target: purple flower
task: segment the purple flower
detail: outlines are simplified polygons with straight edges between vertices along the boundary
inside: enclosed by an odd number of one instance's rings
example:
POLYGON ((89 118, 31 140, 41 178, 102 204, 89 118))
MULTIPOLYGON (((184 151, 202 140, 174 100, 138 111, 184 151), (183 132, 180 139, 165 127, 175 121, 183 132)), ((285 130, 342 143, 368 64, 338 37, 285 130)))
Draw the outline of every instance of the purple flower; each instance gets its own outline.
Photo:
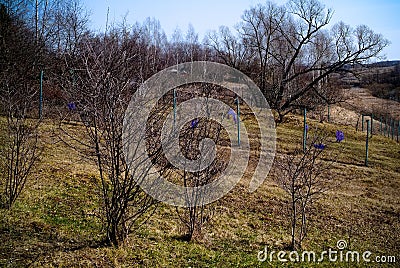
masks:
POLYGON ((194 118, 191 122, 191 128, 193 129, 197 127, 199 122, 199 120, 197 117, 195 120, 194 118))
POLYGON ((336 133, 336 141, 339 142, 343 141, 344 139, 344 133, 341 131, 337 130, 336 133))
POLYGON ((322 144, 323 143, 319 143, 317 144, 313 144, 313 146, 317 149, 321 150, 325 149, 326 145, 322 144))
POLYGON ((307 123, 305 126, 306 133, 307 132, 309 131, 309 127, 307 123))
POLYGON ((235 125, 237 122, 237 116, 235 112, 231 107, 228 112, 228 116, 231 115, 232 115, 232 117, 234 121, 235 125))
POLYGON ((71 111, 75 111, 76 109, 76 104, 73 102, 71 102, 67 104, 69 110, 71 111))

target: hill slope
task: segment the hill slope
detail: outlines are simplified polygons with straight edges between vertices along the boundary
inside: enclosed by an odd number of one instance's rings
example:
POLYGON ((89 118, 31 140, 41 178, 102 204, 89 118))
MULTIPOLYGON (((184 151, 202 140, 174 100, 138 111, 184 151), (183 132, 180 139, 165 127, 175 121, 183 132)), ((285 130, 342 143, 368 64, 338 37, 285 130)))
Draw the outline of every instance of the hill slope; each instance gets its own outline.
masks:
MULTIPOLYGON (((101 223, 95 216, 99 208, 96 188, 92 187, 97 175, 95 167, 77 155, 51 135, 52 125, 49 121, 43 128, 43 140, 46 145, 43 162, 12 211, 0 210, 0 265, 14 267, 29 265, 51 267, 199 267, 265 267, 266 263, 259 262, 256 255, 267 246, 275 251, 284 250, 290 238, 288 219, 286 215, 287 196, 278 185, 272 171, 263 185, 254 193, 247 192, 247 180, 242 181, 226 196, 217 202, 213 219, 196 241, 188 243, 180 239, 182 232, 174 207, 161 204, 150 220, 131 234, 126 246, 118 249, 102 247, 101 223)), ((357 132, 350 126, 335 125, 309 120, 310 129, 323 128, 333 136, 337 128, 345 132, 344 150, 334 167, 334 175, 345 180, 339 187, 325 194, 315 205, 310 220, 309 233, 303 248, 320 252, 329 248, 336 249, 336 242, 341 239, 346 240, 350 249, 362 252, 368 250, 375 255, 399 255, 400 249, 400 144, 380 136, 373 136, 370 145, 370 167, 363 166, 365 149, 365 133, 357 132)), ((290 116, 286 122, 277 127, 278 155, 290 153, 300 146, 302 134, 302 117, 290 116)), ((326 261, 317 267, 342 267, 343 263, 333 263, 326 261)), ((304 263, 293 263, 293 267, 304 267, 304 263)), ((282 264, 274 258, 273 266, 282 264)), ((308 262, 307 266, 313 267, 318 265, 308 262)))

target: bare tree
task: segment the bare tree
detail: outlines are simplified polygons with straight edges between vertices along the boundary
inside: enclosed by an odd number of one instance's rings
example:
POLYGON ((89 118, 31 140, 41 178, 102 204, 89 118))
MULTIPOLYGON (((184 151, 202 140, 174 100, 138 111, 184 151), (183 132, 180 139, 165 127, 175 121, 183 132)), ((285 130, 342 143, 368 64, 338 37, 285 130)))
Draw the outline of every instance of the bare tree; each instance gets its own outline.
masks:
POLYGON ((195 30, 192 24, 188 24, 188 30, 185 37, 184 47, 185 53, 185 61, 190 61, 192 62, 200 59, 200 45, 198 41, 198 35, 195 31, 195 30))
POLYGON ((38 161, 41 150, 38 137, 40 121, 33 119, 37 102, 36 98, 39 86, 38 76, 39 72, 35 67, 36 59, 34 56, 37 48, 36 44, 32 41, 34 37, 34 33, 27 29, 23 22, 16 17, 12 17, 7 11, 4 5, 1 5, 0 12, 0 114, 4 116, 5 120, 1 122, 0 127, 1 138, 0 143, 0 205, 6 208, 10 209, 24 188, 38 161))
MULTIPOLYGON (((301 248, 302 242, 307 235, 308 218, 314 202, 325 192, 338 186, 340 181, 332 176, 332 167, 335 162, 340 151, 340 147, 330 148, 335 147, 333 143, 326 134, 318 134, 308 140, 309 145, 305 151, 298 150, 292 154, 286 155, 276 161, 277 167, 277 180, 281 187, 287 192, 289 201, 289 214, 291 230, 291 249, 301 248)), ((337 142, 340 142, 344 136, 340 136, 342 132, 338 132, 337 142)))
POLYGON ((0 104, 7 110, 6 121, 4 125, 0 128, 1 133, 6 135, 2 139, 0 146, 0 173, 1 171, 0 183, 0 206, 10 209, 21 193, 25 186, 28 179, 31 175, 39 159, 40 153, 42 150, 39 143, 39 129, 40 121, 28 118, 29 111, 32 107, 32 92, 24 92, 29 95, 23 96, 19 95, 21 91, 17 93, 12 89, 7 86, 9 90, 6 92, 2 91, 0 104))
MULTIPOLYGON (((281 121, 286 114, 296 109, 303 107, 313 108, 318 105, 339 101, 327 98, 338 93, 326 94, 327 89, 335 91, 334 87, 324 86, 329 82, 329 78, 333 73, 342 71, 345 64, 362 63, 374 58, 378 58, 382 49, 390 43, 380 35, 375 33, 365 25, 353 28, 341 22, 329 29, 328 28, 333 12, 317 0, 290 0, 286 6, 278 6, 270 2, 257 6, 245 11, 238 29, 241 39, 237 44, 243 44, 248 54, 246 60, 250 69, 243 69, 258 85, 268 100, 272 108, 276 109, 279 115, 278 121, 281 121), (317 102, 309 103, 311 95, 317 102)), ((235 44, 231 39, 229 33, 222 29, 219 37, 215 32, 209 35, 208 42, 222 60, 232 65, 244 61, 240 59, 243 54, 234 52, 235 44)))
MULTIPOLYGON (((199 154, 204 151, 204 144, 200 141, 206 138, 214 140, 216 148, 216 153, 214 161, 201 171, 200 166, 205 163, 198 162, 198 172, 192 172, 184 170, 179 173, 179 180, 186 189, 195 189, 185 191, 185 200, 186 206, 183 208, 175 207, 180 220, 183 225, 185 230, 184 239, 190 241, 194 237, 201 237, 203 228, 212 218, 215 212, 215 203, 205 204, 206 196, 207 193, 201 187, 210 183, 217 179, 226 167, 228 158, 225 150, 227 134, 219 123, 207 118, 200 117, 194 119, 183 127, 180 133, 180 146, 184 156, 190 160, 199 159, 199 154)), ((216 93, 221 90, 218 86, 202 83, 189 86, 189 90, 196 95, 205 97, 202 107, 208 115, 212 112, 207 99, 217 97, 216 93)))
POLYGON ((61 0, 36 0, 32 1, 17 1, 18 4, 9 6, 18 12, 18 17, 22 19, 25 22, 26 26, 34 32, 34 40, 38 46, 38 50, 37 53, 42 52, 47 49, 53 49, 58 52, 72 53, 75 45, 87 30, 88 14, 82 6, 79 0, 69 0, 65 1, 61 0))
POLYGON ((140 54, 141 68, 141 74, 140 76, 144 78, 143 82, 152 75, 166 67, 163 61, 163 54, 166 50, 167 39, 159 21, 153 18, 148 18, 140 25, 136 25, 134 31, 136 31, 143 50, 140 54))
POLYGON ((242 17, 242 21, 238 29, 247 50, 253 51, 254 55, 253 59, 255 63, 254 70, 255 73, 252 76, 258 84, 261 90, 266 96, 270 102, 274 99, 270 92, 274 92, 274 88, 279 80, 281 69, 278 64, 279 58, 278 56, 287 57, 288 49, 284 42, 280 33, 280 27, 283 27, 290 20, 284 7, 280 7, 268 1, 265 6, 259 5, 250 9, 245 11, 242 17))
POLYGON ((170 41, 166 44, 166 48, 167 48, 164 52, 165 63, 165 67, 174 65, 190 61, 194 61, 201 60, 201 55, 203 54, 203 50, 198 40, 198 35, 195 31, 194 27, 190 24, 189 24, 187 33, 184 37, 180 29, 181 28, 176 28, 174 32, 170 41))
POLYGON ((70 54, 74 54, 77 45, 81 39, 88 31, 87 26, 89 18, 89 14, 82 6, 79 0, 58 1, 52 1, 48 13, 48 21, 43 25, 46 36, 46 42, 48 47, 49 47, 58 53, 70 54))
MULTIPOLYGON (((183 200, 181 207, 177 205, 176 210, 179 220, 183 227, 184 231, 183 239, 189 242, 192 238, 201 236, 203 227, 213 216, 215 209, 214 204, 207 204, 207 191, 201 187, 214 181, 226 167, 227 161, 226 149, 223 148, 226 144, 227 135, 220 124, 206 117, 199 117, 187 122, 179 128, 179 133, 177 137, 179 141, 178 145, 171 143, 174 146, 179 146, 179 150, 185 159, 182 167, 173 165, 173 161, 165 155, 166 150, 172 151, 167 142, 162 146, 161 136, 162 124, 171 110, 173 94, 171 89, 158 104, 156 109, 151 113, 148 122, 149 127, 147 136, 149 137, 148 144, 148 151, 158 171, 163 177, 177 185, 184 187, 183 200), (216 145, 216 153, 214 161, 205 167, 200 167, 205 164, 200 158, 205 150, 202 141, 204 139, 212 139, 216 145), (193 168, 198 171, 186 169, 186 163, 191 161, 198 161, 193 168), (158 154, 163 150, 163 154, 158 154)), ((205 98, 201 105, 195 107, 191 107, 193 113, 197 114, 198 109, 209 109, 206 111, 211 111, 211 107, 207 104, 207 98, 211 98, 212 93, 216 98, 217 86, 201 83, 195 83, 193 84, 185 84, 175 89, 175 93, 177 97, 177 105, 197 97, 205 98)))
POLYGON ((228 27, 224 26, 220 26, 219 31, 212 31, 207 34, 205 41, 205 45, 210 48, 215 52, 218 59, 222 60, 223 63, 231 67, 239 69, 244 70, 248 69, 249 60, 253 57, 253 52, 247 48, 240 38, 232 34, 228 27))
MULTIPOLYGON (((64 75, 67 80, 64 85, 70 105, 70 111, 68 115, 76 119, 78 114, 84 125, 82 126, 86 131, 83 136, 80 128, 72 132, 64 123, 60 124, 65 141, 96 163, 99 174, 99 191, 103 212, 101 216, 104 220, 107 242, 115 246, 121 245, 126 239, 130 231, 139 224, 145 221, 152 212, 156 201, 141 190, 139 183, 146 176, 145 169, 130 167, 127 163, 123 151, 123 121, 130 98, 136 89, 132 78, 135 73, 135 67, 139 56, 130 35, 126 35, 126 29, 113 29, 104 36, 88 38, 79 44, 78 57, 75 62, 68 62, 68 70, 64 75)), ((137 152, 137 154, 144 154, 147 152, 137 152)))

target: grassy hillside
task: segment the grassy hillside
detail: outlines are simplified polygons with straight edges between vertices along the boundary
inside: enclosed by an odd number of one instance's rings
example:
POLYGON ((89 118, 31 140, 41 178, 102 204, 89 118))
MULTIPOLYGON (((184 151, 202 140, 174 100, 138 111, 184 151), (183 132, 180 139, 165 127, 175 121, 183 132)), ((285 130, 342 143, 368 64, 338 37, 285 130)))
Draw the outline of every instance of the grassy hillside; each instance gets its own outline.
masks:
MULTIPOLYGON (((102 246, 99 242, 103 240, 100 220, 96 216, 99 208, 96 189, 92 183, 98 178, 95 166, 58 141, 52 131, 53 125, 49 122, 42 127, 42 141, 45 145, 43 160, 12 211, 0 210, 0 266, 17 267, 28 265, 35 267, 196 267, 274 267, 281 264, 275 257, 273 262, 259 262, 256 254, 266 246, 276 251, 285 250, 290 240, 289 223, 286 213, 287 197, 284 191, 277 186, 272 171, 262 186, 254 193, 247 192, 248 182, 243 180, 226 196, 217 202, 216 212, 212 221, 205 229, 202 236, 191 242, 181 240, 182 231, 174 208, 161 203, 152 218, 129 237, 126 246, 117 249, 102 246)), ((356 132, 352 127, 317 123, 311 120, 310 128, 324 128, 334 137, 335 130, 339 129, 345 132, 344 150, 334 167, 333 174, 344 181, 339 187, 323 196, 315 205, 310 220, 309 233, 304 245, 304 250, 322 251, 336 248, 336 242, 341 239, 348 241, 348 249, 363 252, 369 249, 374 255, 395 255, 400 264, 400 144, 383 137, 373 136, 370 142, 370 167, 364 167, 365 133, 356 132)), ((292 151, 300 146, 302 134, 301 118, 292 116, 277 128, 278 154, 284 154, 292 151)), ((320 264, 306 264, 311 267, 357 267, 355 263, 325 262, 320 264)), ((306 263, 290 263, 289 267, 304 267, 306 263)), ((365 263, 360 263, 359 267, 365 267, 365 263)))

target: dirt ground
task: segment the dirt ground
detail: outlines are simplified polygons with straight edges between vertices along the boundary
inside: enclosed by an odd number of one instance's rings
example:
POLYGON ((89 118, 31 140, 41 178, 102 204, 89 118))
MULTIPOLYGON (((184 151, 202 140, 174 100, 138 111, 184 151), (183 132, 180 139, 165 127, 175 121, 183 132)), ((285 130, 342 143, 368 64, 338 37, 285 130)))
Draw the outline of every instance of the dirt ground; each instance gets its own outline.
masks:
MULTIPOLYGON (((397 120, 400 120, 400 103, 375 97, 366 88, 362 88, 352 87, 354 88, 347 89, 345 93, 345 100, 344 102, 330 107, 330 122, 339 124, 350 125, 356 127, 361 125, 361 114, 374 114, 375 120, 386 115, 390 118, 397 120)), ((326 107, 321 111, 311 112, 310 116, 315 119, 319 119, 325 121, 327 121, 328 108, 326 107)), ((378 127, 377 123, 374 127, 378 127)))

